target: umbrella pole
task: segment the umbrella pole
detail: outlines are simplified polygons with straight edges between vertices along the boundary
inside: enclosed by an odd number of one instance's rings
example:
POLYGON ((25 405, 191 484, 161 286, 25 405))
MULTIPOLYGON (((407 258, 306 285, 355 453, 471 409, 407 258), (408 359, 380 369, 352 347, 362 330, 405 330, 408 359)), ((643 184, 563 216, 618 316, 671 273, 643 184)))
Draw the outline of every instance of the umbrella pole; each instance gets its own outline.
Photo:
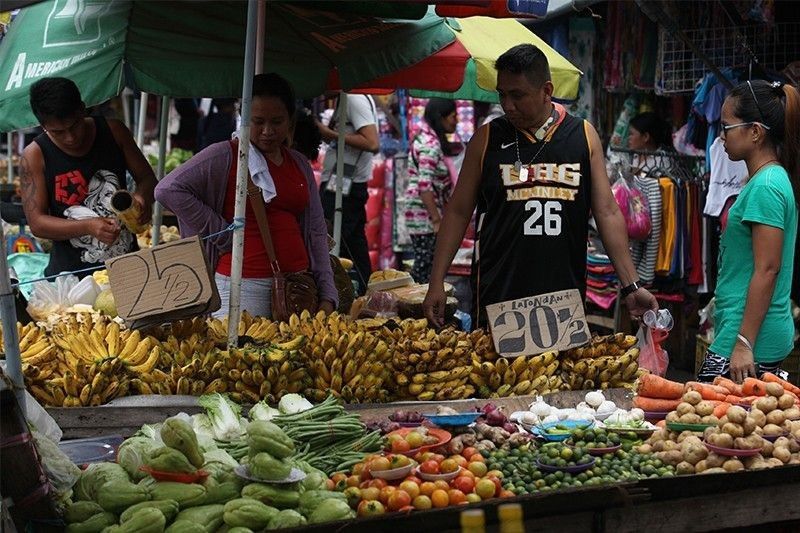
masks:
MULTIPOLYGON (((156 174, 157 181, 159 181, 164 178, 165 170, 166 147, 169 115, 170 98, 166 96, 161 96, 161 108, 159 132, 159 143, 158 162, 156 174)), ((163 208, 159 202, 155 202, 153 208, 151 236, 151 246, 157 246, 160 240, 160 230, 162 219, 163 208)))
POLYGON ((4 230, 0 234, 2 238, 2 249, 0 253, 0 316, 2 324, 4 350, 6 363, 5 372, 13 384, 17 400, 24 412, 25 400, 25 385, 21 365, 21 357, 19 349, 19 340, 17 326, 17 319, 14 295, 11 286, 7 258, 6 240, 4 230))
POLYGON ((7 176, 7 183, 13 183, 14 178, 13 163, 13 132, 7 132, 7 155, 8 159, 7 176))
POLYGON ((257 25, 257 29, 255 55, 255 61, 254 74, 258 75, 264 73, 265 36, 266 12, 266 0, 258 0, 257 25))
POLYGON ((333 253, 335 256, 339 256, 341 247, 340 243, 341 239, 342 214, 343 180, 345 145, 345 127, 347 120, 347 92, 340 92, 337 126, 338 128, 337 153, 336 176, 335 211, 334 214, 334 233, 333 237, 335 242, 333 253))
POLYGON ((148 93, 140 92, 140 99, 137 127, 136 142, 140 149, 143 149, 145 126, 147 113, 148 99, 148 93))
POLYGON ((248 0, 247 26, 243 78, 241 113, 241 123, 238 135, 240 141, 238 145, 237 174, 234 216, 234 221, 242 221, 242 227, 235 229, 233 235, 232 258, 229 303, 228 330, 228 347, 234 347, 238 345, 238 328, 240 321, 240 304, 244 243, 244 226, 248 172, 251 106, 257 24, 258 5, 257 0, 248 0))

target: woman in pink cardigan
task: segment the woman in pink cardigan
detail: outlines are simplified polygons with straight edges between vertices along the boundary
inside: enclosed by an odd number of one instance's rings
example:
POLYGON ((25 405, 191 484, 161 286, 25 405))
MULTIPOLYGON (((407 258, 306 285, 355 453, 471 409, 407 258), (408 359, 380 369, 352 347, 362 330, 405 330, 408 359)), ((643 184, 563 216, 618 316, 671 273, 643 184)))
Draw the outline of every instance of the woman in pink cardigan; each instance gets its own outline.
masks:
MULTIPOLYGON (((250 132, 251 151, 258 150, 250 158, 251 174, 257 168, 252 180, 262 189, 270 231, 281 271, 288 273, 307 270, 313 274, 318 290, 319 309, 330 312, 338 306, 338 294, 335 287, 329 257, 327 229, 313 173, 305 157, 287 147, 295 106, 294 94, 288 82, 276 74, 264 74, 254 77, 250 132)), ((202 237, 220 232, 230 225, 233 219, 238 141, 234 140, 212 144, 165 177, 156 187, 155 198, 178 217, 182 237, 198 235, 202 237)), ((241 309, 252 315, 271 317, 271 291, 273 274, 249 198, 245 220, 245 235, 241 309)), ((230 288, 232 232, 225 232, 204 240, 206 253, 214 272, 222 303, 218 316, 227 314, 230 288)))

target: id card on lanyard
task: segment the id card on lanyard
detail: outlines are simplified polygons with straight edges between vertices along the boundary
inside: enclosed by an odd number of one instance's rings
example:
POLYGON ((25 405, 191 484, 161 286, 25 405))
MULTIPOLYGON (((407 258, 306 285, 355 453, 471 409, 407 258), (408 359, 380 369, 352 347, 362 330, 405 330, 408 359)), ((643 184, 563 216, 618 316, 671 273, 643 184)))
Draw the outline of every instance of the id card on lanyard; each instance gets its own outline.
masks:
MULTIPOLYGON (((342 196, 349 196, 353 181, 351 177, 342 177, 342 196)), ((336 193, 337 183, 337 176, 334 174, 332 174, 326 185, 326 190, 333 193, 336 193)), ((345 164, 345 172, 349 165, 345 164)))

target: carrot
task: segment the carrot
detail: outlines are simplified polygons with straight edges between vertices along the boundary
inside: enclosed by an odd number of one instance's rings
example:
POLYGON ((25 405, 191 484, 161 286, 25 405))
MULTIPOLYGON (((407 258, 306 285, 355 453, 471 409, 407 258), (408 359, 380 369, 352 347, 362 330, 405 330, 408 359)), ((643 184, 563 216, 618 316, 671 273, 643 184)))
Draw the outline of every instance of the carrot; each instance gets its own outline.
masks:
POLYGON ((679 399, 670 399, 654 398, 638 395, 633 398, 633 405, 645 411, 668 412, 676 409, 681 400, 679 399))
POLYGON ((731 408, 731 403, 727 402, 722 402, 717 405, 714 410, 713 415, 718 418, 722 418, 727 412, 728 408, 731 408))
POLYGON ((742 392, 741 385, 737 384, 733 381, 727 378, 721 376, 717 376, 714 380, 713 384, 725 388, 728 392, 728 394, 736 396, 742 396, 742 392))
POLYGON ((660 420, 654 425, 657 427, 661 428, 665 428, 666 421, 664 420, 660 420))
POLYGON ((781 384, 786 391, 793 393, 797 396, 800 396, 800 388, 789 382, 783 379, 772 373, 766 372, 762 376, 762 380, 766 382, 773 382, 781 384))
POLYGON ((726 402, 734 405, 744 403, 743 398, 740 396, 732 395, 728 395, 725 399, 724 401, 726 402))
POLYGON ((750 404, 754 403, 757 400, 762 396, 747 396, 742 398, 742 402, 740 403, 750 404))
POLYGON ((725 401, 728 391, 724 388, 697 382, 688 382, 686 385, 686 390, 699 392, 704 400, 710 400, 725 401))
POLYGON ((747 377, 744 381, 742 385, 742 390, 744 395, 751 396, 764 396, 766 393, 766 382, 753 378, 747 377))
POLYGON ((684 389, 683 385, 652 374, 644 374, 639 379, 639 383, 638 394, 645 397, 660 399, 680 399, 683 393, 684 389))

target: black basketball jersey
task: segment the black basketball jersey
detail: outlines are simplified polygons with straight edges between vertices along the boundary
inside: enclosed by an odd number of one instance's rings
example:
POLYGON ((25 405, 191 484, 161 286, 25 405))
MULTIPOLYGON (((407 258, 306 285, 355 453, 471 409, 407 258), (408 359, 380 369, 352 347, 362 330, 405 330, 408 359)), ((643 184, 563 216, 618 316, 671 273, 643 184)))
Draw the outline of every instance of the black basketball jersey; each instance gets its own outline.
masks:
MULTIPOLYGON (((56 146, 45 132, 33 140, 40 146, 44 160, 44 174, 48 195, 49 215, 72 220, 79 220, 95 217, 110 217, 115 216, 110 206, 110 199, 117 190, 126 189, 126 163, 124 154, 114 139, 112 132, 104 117, 93 117, 96 129, 95 141, 86 155, 79 157, 69 155, 56 146)), ((50 276, 66 271, 73 271, 102 265, 105 260, 139 249, 135 237, 124 226, 117 241, 109 247, 90 235, 86 235, 65 241, 54 241, 45 275, 50 276)), ((88 274, 84 272, 77 275, 82 278, 88 274)))
POLYGON ((478 326, 485 326, 485 307, 490 304, 562 290, 578 288, 585 297, 587 235, 591 204, 591 172, 589 146, 585 120, 566 114, 544 141, 537 141, 527 133, 517 129, 503 116, 491 122, 482 164, 482 179, 477 202, 477 239, 473 265, 473 289, 478 326), (515 167, 518 138, 520 162, 529 172, 524 182, 515 167))

